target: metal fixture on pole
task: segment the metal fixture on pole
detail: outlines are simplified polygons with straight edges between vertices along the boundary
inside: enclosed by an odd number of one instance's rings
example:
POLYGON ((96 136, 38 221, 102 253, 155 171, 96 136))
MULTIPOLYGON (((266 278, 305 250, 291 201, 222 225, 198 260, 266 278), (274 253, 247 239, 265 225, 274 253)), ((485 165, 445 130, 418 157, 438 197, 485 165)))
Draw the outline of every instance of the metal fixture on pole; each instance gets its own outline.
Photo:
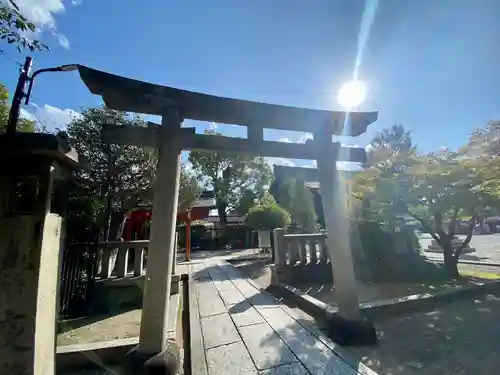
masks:
POLYGON ((28 104, 31 93, 34 80, 37 75, 44 72, 64 72, 78 70, 78 64, 64 65, 51 68, 40 69, 36 71, 30 76, 30 74, 32 63, 32 57, 28 56, 26 58, 20 73, 14 94, 11 106, 7 125, 6 134, 13 134, 16 132, 18 120, 19 119, 22 100, 25 99, 25 104, 28 104), (29 82, 28 91, 25 93, 25 87, 29 82))

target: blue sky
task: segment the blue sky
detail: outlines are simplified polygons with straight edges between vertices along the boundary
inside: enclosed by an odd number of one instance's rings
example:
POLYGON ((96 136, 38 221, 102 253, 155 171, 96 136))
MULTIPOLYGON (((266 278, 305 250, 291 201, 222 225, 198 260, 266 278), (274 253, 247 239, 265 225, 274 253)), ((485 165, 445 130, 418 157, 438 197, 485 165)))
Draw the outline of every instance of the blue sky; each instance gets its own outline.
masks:
MULTIPOLYGON (((443 146, 456 147, 465 142, 469 133, 489 120, 500 118, 500 22, 500 0, 313 0, 245 0, 147 0, 17 0, 22 9, 40 28, 39 36, 53 51, 35 54, 34 69, 72 63, 77 63, 146 81, 219 95, 274 103, 326 109, 339 109, 336 99, 336 90, 353 75, 362 18, 366 4, 376 9, 363 53, 359 76, 369 87, 368 98, 360 110, 380 110, 379 120, 366 135, 348 142, 352 145, 365 145, 376 130, 399 122, 411 130, 420 149, 427 151, 443 146)), ((100 98, 89 94, 76 73, 43 74, 35 84, 32 99, 36 106, 24 108, 50 127, 64 125, 74 113, 88 106, 100 104, 100 98)), ((0 56, 0 79, 13 92, 19 69, 12 59, 22 61, 25 56, 7 48, 8 58, 0 56)), ((273 140, 286 139, 296 142, 305 136, 300 133, 268 131, 266 137, 273 140)), ((235 136, 244 134, 242 128, 218 125, 217 130, 235 136)), ((198 122, 198 131, 214 126, 198 122)), ((273 160, 281 165, 290 161, 273 160)))

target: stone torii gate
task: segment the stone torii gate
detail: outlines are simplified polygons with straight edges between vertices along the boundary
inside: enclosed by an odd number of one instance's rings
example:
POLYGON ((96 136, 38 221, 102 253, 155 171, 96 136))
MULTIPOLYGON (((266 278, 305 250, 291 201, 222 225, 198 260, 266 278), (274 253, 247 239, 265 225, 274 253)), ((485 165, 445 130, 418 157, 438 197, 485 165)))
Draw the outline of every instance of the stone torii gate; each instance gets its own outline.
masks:
POLYGON ((332 135, 358 136, 364 133, 369 125, 376 121, 378 112, 340 112, 300 108, 220 97, 143 82, 80 66, 78 72, 91 93, 101 96, 107 106, 111 109, 162 116, 161 125, 151 123, 145 128, 109 125, 104 126, 103 135, 106 142, 143 147, 156 147, 159 151, 158 171, 154 191, 153 212, 140 334, 139 352, 144 358, 157 356, 166 350, 166 315, 168 308, 173 257, 178 195, 181 150, 213 150, 234 153, 247 153, 260 156, 302 159, 313 159, 317 161, 328 237, 328 245, 339 307, 339 315, 347 322, 361 322, 352 258, 347 229, 343 215, 343 205, 336 165, 337 160, 363 162, 366 157, 365 150, 360 148, 344 148, 332 141, 332 135), (195 128, 180 128, 184 119, 239 125, 247 127, 247 140, 220 136, 195 134, 195 128), (308 132, 313 133, 313 140, 307 144, 298 144, 264 141, 263 128, 308 132))

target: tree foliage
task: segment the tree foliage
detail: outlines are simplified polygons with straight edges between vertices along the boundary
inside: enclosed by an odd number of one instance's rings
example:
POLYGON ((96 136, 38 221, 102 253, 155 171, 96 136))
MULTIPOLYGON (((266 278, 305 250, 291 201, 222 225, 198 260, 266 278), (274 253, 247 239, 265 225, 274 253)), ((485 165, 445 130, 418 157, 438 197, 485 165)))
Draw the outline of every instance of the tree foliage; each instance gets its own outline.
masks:
MULTIPOLYGON (((72 145, 76 150, 84 165, 83 169, 76 172, 70 182, 69 213, 69 221, 74 233, 84 237, 89 233, 94 233, 105 225, 107 205, 111 205, 111 212, 121 213, 136 207, 139 202, 151 205, 153 198, 153 186, 156 176, 158 154, 156 149, 132 146, 122 146, 105 143, 101 137, 101 129, 103 124, 124 125, 143 127, 147 125, 137 116, 123 112, 110 110, 104 107, 93 107, 85 110, 67 126, 67 132, 72 145)), ((198 181, 197 176, 186 169, 183 164, 180 172, 178 212, 185 212, 200 195, 202 191, 202 186, 198 181)))
POLYGON ((239 199, 235 208, 236 213, 240 214, 238 215, 244 216, 254 205, 255 207, 256 200, 260 197, 256 196, 258 195, 254 190, 250 189, 246 188, 248 189, 244 189, 239 199))
POLYGON ((145 123, 138 117, 129 115, 123 112, 110 110, 104 107, 97 107, 84 110, 81 116, 74 119, 68 126, 67 131, 73 146, 85 161, 87 167, 79 176, 84 184, 105 195, 106 186, 109 181, 111 189, 122 207, 126 207, 131 199, 132 204, 149 192, 156 173, 157 154, 155 150, 151 149, 133 146, 120 146, 103 142, 101 135, 102 124, 112 124, 118 126, 130 125, 140 127, 146 127, 145 123))
POLYGON ((135 206, 138 201, 148 197, 156 171, 156 152, 151 149, 140 148, 133 146, 122 146, 107 144, 101 139, 101 128, 103 124, 146 126, 137 116, 131 116, 123 112, 113 111, 103 107, 87 108, 67 126, 67 132, 71 143, 78 153, 79 157, 83 162, 83 169, 74 173, 68 210, 71 215, 78 215, 78 221, 83 232, 96 231, 96 226, 104 227, 105 213, 107 202, 111 205, 112 211, 119 212, 135 206))
POLYGON ((417 154, 408 132, 398 127, 377 137, 373 143, 375 145, 372 152, 376 154, 381 150, 388 159, 384 161, 381 153, 371 160, 379 160, 371 165, 353 179, 352 200, 357 203, 356 212, 361 220, 378 222, 393 230, 399 226, 403 217, 408 216, 415 218, 443 249, 445 264, 454 276, 458 275, 457 262, 463 250, 470 242, 475 224, 487 208, 497 204, 497 198, 484 179, 484 173, 477 163, 478 158, 469 158, 464 150, 457 152, 442 150, 424 155, 417 154), (468 221, 467 237, 457 246, 453 246, 458 222, 466 217, 468 221))
MULTIPOLYGON (((50 50, 49 48, 38 40, 33 40, 24 35, 28 32, 34 33, 36 30, 36 26, 23 15, 16 3, 12 0, 0 0, 0 39, 7 42, 9 44, 15 45, 19 52, 25 49, 32 51, 50 50)), ((4 52, 0 47, 0 53, 4 52)))
POLYGON ((463 160, 465 164, 474 169, 483 183, 486 190, 493 195, 500 196, 500 121, 490 121, 482 128, 478 129, 472 133, 466 145, 460 150, 463 155, 463 160))
MULTIPOLYGON (((214 190, 217 208, 221 224, 226 225, 228 212, 237 208, 239 200, 245 192, 250 189, 259 195, 270 180, 271 174, 269 166, 265 163, 263 158, 247 155, 230 155, 220 152, 192 151, 189 156, 189 160, 192 164, 194 170, 200 178, 205 180, 208 186, 214 190)), ((212 136, 222 136, 221 134, 211 131, 206 131, 205 134, 212 136)))
POLYGON ((178 207, 178 212, 181 213, 185 212, 200 196, 203 190, 203 187, 200 183, 196 175, 190 171, 182 164, 180 174, 179 188, 178 207))
POLYGON ((306 231, 312 231, 315 229, 317 222, 317 217, 314 202, 313 194, 310 189, 305 186, 305 182, 300 179, 288 179, 283 181, 279 188, 280 190, 280 205, 290 213, 293 224, 306 231))
POLYGON ((259 204, 250 209, 245 217, 245 225, 251 228, 260 229, 266 229, 271 230, 277 228, 285 228, 289 226, 291 222, 291 218, 288 211, 276 203, 274 198, 270 193, 265 193, 259 204))
POLYGON ((348 205, 352 215, 359 220, 366 221, 376 221, 393 232, 399 217, 405 214, 407 209, 402 200, 407 188, 406 184, 408 180, 404 178, 407 168, 415 162, 416 149, 413 143, 410 132, 405 130, 402 125, 395 125, 389 129, 384 129, 376 135, 370 145, 367 164, 365 170, 352 176, 350 180, 350 187, 352 192, 350 204, 348 205))
POLYGON ((453 275, 458 275, 457 262, 464 248, 470 243, 475 225, 483 214, 486 207, 495 204, 496 197, 488 192, 476 170, 463 160, 463 155, 460 153, 444 150, 419 157, 417 162, 408 170, 407 177, 410 181, 408 190, 404 197, 410 215, 417 219, 439 244, 443 248, 445 264, 453 275), (468 229, 466 237, 459 246, 453 248, 452 244, 457 228, 457 220, 468 217, 468 229))

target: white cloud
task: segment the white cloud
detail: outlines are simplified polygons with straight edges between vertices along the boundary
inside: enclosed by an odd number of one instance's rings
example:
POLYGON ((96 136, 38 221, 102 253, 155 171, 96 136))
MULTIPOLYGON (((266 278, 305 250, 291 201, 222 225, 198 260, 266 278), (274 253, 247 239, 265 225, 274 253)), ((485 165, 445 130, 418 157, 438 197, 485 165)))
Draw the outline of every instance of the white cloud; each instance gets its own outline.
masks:
POLYGON ((214 122, 210 122, 209 129, 210 130, 216 130, 218 127, 216 123, 214 122))
POLYGON ((285 137, 280 139, 279 138, 278 142, 291 143, 293 142, 289 139, 285 137))
MULTIPOLYGON (((65 49, 69 48, 69 40, 62 34, 56 32, 57 28, 55 17, 58 14, 64 13, 65 7, 62 0, 17 0, 16 2, 24 16, 34 23, 38 27, 38 32, 34 34, 28 34, 27 37, 33 37, 37 34, 46 30, 52 31, 52 35, 56 37, 60 45, 65 49)), ((78 0, 73 0, 71 4, 77 5, 78 0)))
POLYGON ((317 168, 317 161, 315 160, 309 160, 309 163, 305 165, 304 166, 304 167, 313 168, 317 168))
POLYGON ((32 113, 23 108, 20 111, 20 117, 21 117, 27 120, 33 121, 37 121, 37 120, 36 116, 32 113))
POLYGON ((26 108, 21 109, 21 116, 23 117, 37 122, 44 127, 50 132, 59 129, 65 129, 68 124, 74 119, 82 115, 81 114, 71 109, 62 109, 46 104, 41 107, 31 102, 32 111, 25 109, 26 108))
POLYGON ((290 166, 296 166, 296 164, 291 160, 285 158, 279 157, 268 157, 264 160, 271 166, 275 165, 290 166))
POLYGON ((70 44, 68 39, 65 35, 54 32, 51 34, 54 35, 58 40, 60 46, 65 49, 69 49, 70 48, 70 44))
POLYGON ((82 4, 82 0, 72 0, 71 2, 73 6, 78 6, 82 4))
POLYGON ((359 171, 363 170, 363 167, 361 165, 361 164, 355 162, 341 161, 337 161, 337 168, 338 170, 353 171, 359 171))
POLYGON ((298 143, 305 143, 307 140, 312 139, 313 139, 313 135, 310 133, 304 133, 299 139, 298 143))

